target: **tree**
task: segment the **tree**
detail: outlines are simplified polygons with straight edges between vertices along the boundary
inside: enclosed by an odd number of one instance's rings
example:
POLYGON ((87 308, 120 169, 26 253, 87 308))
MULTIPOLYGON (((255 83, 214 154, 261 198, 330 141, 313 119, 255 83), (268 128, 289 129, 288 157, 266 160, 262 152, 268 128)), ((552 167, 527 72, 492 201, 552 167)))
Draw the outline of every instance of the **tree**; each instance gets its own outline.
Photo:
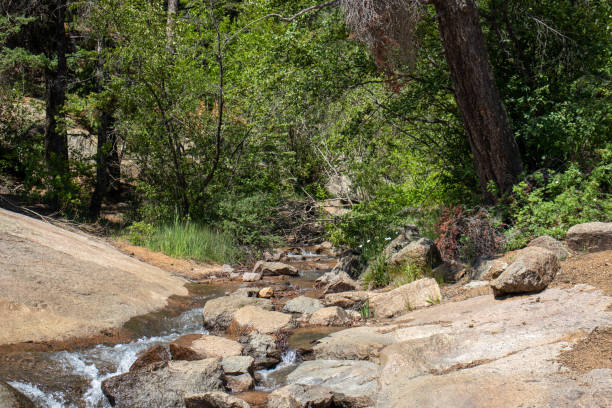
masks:
POLYGON ((408 63, 414 55, 416 25, 424 13, 426 4, 433 4, 445 53, 447 65, 450 71, 456 102, 460 109, 482 191, 488 199, 494 200, 496 195, 490 192, 491 181, 500 194, 510 192, 522 169, 521 157, 506 115, 504 107, 494 80, 480 24, 478 11, 473 0, 436 0, 424 1, 388 0, 380 1, 342 0, 348 22, 358 37, 370 45, 378 62, 385 64, 393 55, 393 46, 398 44, 402 55, 408 63))

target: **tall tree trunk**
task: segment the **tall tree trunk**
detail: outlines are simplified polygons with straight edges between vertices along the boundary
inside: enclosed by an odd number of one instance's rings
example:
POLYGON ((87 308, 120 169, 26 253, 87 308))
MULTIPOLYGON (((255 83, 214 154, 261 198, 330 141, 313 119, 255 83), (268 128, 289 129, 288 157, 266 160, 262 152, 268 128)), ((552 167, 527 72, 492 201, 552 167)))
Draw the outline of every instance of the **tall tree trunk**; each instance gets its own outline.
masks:
POLYGON ((57 0, 54 4, 51 17, 53 26, 51 32, 49 57, 53 58, 54 53, 57 58, 57 69, 46 69, 45 73, 46 85, 46 111, 45 134, 45 158, 50 169, 54 174, 65 173, 68 168, 67 132, 63 125, 57 121, 64 106, 68 72, 66 56, 68 41, 65 30, 66 4, 65 0, 57 0))
POLYGON ((477 9, 474 0, 433 0, 436 9, 438 22, 447 61, 450 71, 457 103, 461 111, 481 187, 486 197, 493 201, 497 198, 487 190, 490 181, 494 181, 500 193, 510 192, 522 169, 521 157, 493 76, 479 20, 477 9))
POLYGON ((174 40, 174 28, 175 16, 178 10, 178 0, 168 0, 167 9, 167 23, 166 27, 167 39, 167 47, 170 52, 174 52, 174 48, 173 44, 174 40))

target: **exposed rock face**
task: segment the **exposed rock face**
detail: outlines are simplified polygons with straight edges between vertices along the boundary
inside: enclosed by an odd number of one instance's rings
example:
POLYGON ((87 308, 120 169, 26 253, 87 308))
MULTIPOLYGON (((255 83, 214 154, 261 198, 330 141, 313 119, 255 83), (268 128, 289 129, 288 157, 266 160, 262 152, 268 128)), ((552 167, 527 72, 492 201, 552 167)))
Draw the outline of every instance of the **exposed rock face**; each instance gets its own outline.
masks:
POLYGON ((343 272, 333 272, 333 271, 325 274, 318 278, 315 282, 315 288, 324 288, 324 294, 335 293, 347 291, 351 291, 355 290, 359 288, 359 283, 353 280, 347 273, 343 272))
POLYGON ((561 262, 569 257, 569 253, 563 244, 559 241, 549 236, 541 236, 536 238, 529 243, 527 247, 538 247, 542 248, 547 249, 554 253, 561 262))
POLYGON ((245 401, 222 392, 207 392, 201 394, 189 395, 184 398, 185 408, 250 408, 250 405, 245 401))
POLYGON ((222 391, 222 379, 223 372, 220 362, 215 359, 206 359, 195 361, 175 361, 154 363, 143 369, 123 374, 102 381, 102 390, 112 405, 118 408, 139 408, 153 406, 163 408, 181 408, 185 406, 184 399, 186 395, 204 393, 210 391, 222 391))
POLYGON ((399 235, 395 238, 387 245, 383 251, 383 255, 386 259, 390 259, 404 248, 410 244, 410 243, 419 239, 419 233, 418 228, 414 225, 406 225, 400 232, 399 230, 399 235))
POLYGON ((292 316, 284 313, 272 311, 268 311, 256 306, 245 306, 237 311, 234 315, 234 321, 237 325, 250 328, 260 333, 269 334, 281 329, 291 328, 292 324, 292 316))
POLYGON ((329 294, 325 295, 323 303, 328 306, 336 306, 344 308, 353 308, 358 306, 364 302, 369 298, 369 293, 365 291, 348 291, 342 292, 329 294))
POLYGON ((546 249, 537 247, 527 247, 520 251, 513 262, 505 270, 498 278, 491 282, 491 286, 496 296, 505 294, 516 293, 525 293, 543 290, 552 281, 560 267, 559 261, 556 255, 552 252, 546 249))
POLYGON ((223 359, 221 363, 223 368, 224 373, 228 375, 235 375, 252 373, 253 370, 254 358, 250 356, 230 356, 223 359))
POLYGON ((592 223, 587 223, 575 225, 568 230, 566 240, 567 244, 571 249, 577 251, 596 252, 612 249, 612 222, 590 222, 592 223))
POLYGON ((336 306, 319 309, 314 313, 313 313, 309 320, 309 324, 316 326, 343 326, 351 323, 353 320, 352 316, 348 314, 345 310, 336 306))
POLYGON ((338 262, 332 269, 332 272, 335 274, 342 272, 346 273, 349 277, 356 278, 359 276, 363 268, 360 258, 360 253, 350 250, 343 253, 338 262))
POLYGON ((242 280, 245 282, 253 282, 261 280, 262 276, 262 274, 261 273, 247 272, 242 275, 242 280))
POLYGON ((421 238, 412 242, 391 257, 390 262, 393 265, 397 265, 406 263, 413 264, 423 267, 435 268, 442 263, 441 256, 434 242, 426 238, 421 238))
POLYGON ((242 345, 235 341, 221 337, 208 335, 192 334, 188 334, 180 337, 169 344, 170 352, 172 356, 173 360, 199 360, 209 358, 223 358, 231 356, 239 356, 242 351, 242 345))
POLYGON ((170 353, 167 347, 161 345, 157 345, 150 348, 144 352, 140 354, 134 363, 130 367, 129 371, 133 371, 141 369, 155 362, 166 361, 170 361, 171 357, 170 353))
POLYGON ((299 296, 287 302, 283 307, 283 311, 287 313, 311 314, 324 307, 319 300, 312 298, 304 296, 299 296))
POLYGON ((356 408, 364 408, 372 405, 372 401, 370 398, 360 398, 350 397, 338 392, 334 392, 328 387, 317 385, 310 385, 292 384, 280 388, 272 392, 268 397, 267 408, 329 408, 333 407, 356 408))
POLYGON ((333 392, 341 393, 349 397, 357 398, 365 400, 369 400, 369 405, 374 405, 372 398, 375 394, 377 389, 378 365, 370 362, 362 361, 340 360, 314 360, 302 363, 292 372, 288 375, 287 380, 288 384, 310 385, 320 385, 328 388, 333 392))
POLYGON ((14 388, 4 382, 0 382, 0 408, 34 408, 34 404, 25 396, 20 392, 14 388))
POLYGON ((472 267, 472 280, 492 280, 497 278, 508 267, 508 263, 502 260, 482 258, 478 258, 475 262, 472 267))
POLYGON ((237 375, 227 375, 225 378, 226 387, 233 393, 245 392, 253 388, 254 382, 252 376, 249 374, 241 374, 237 375))
POLYGON ((271 300, 241 296, 225 296, 219 298, 213 299, 206 302, 203 309, 203 316, 204 326, 211 330, 225 330, 229 326, 233 319, 236 312, 241 308, 248 305, 255 306, 268 310, 272 310, 273 306, 271 300))
POLYGON ((424 278, 399 287, 388 292, 378 293, 372 293, 370 296, 370 307, 373 308, 375 317, 393 317, 407 312, 413 309, 427 306, 437 303, 441 300, 440 288, 435 280, 431 278, 424 278))
POLYGON ((258 261, 255 265, 252 272, 255 273, 261 274, 265 276, 287 275, 294 276, 298 274, 298 270, 293 266, 278 262, 258 261))
POLYGON ((281 351, 278 349, 274 338, 268 335, 257 333, 250 333, 244 340, 243 354, 254 358, 254 365, 255 369, 270 368, 280 362, 281 355, 281 351))

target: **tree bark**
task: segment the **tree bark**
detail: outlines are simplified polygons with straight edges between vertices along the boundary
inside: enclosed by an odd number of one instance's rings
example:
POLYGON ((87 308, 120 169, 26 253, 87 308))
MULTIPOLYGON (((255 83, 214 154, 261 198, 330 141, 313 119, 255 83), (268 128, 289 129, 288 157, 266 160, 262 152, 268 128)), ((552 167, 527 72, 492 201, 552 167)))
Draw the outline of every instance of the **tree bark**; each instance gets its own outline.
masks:
POLYGON ((497 197, 489 191, 488 184, 493 181, 500 193, 510 192, 522 169, 522 163, 518 147, 509 124, 507 116, 494 79, 480 25, 478 12, 474 0, 433 0, 446 57, 454 87, 455 98, 462 115, 481 187, 487 200, 494 201, 497 197))
POLYGON ((97 166, 96 177, 96 185, 91 200, 89 210, 89 215, 90 219, 95 220, 99 217, 102 203, 104 199, 112 189, 113 185, 117 185, 119 181, 116 173, 119 168, 117 139, 113 130, 114 118, 113 119, 112 109, 105 109, 101 114, 100 122, 97 134, 98 139, 96 161, 97 166))
POLYGON ((65 29, 66 5, 65 0, 59 0, 54 3, 51 18, 52 28, 50 42, 51 46, 48 57, 52 60, 54 53, 57 58, 57 67, 53 69, 47 68, 45 72, 46 92, 45 150, 45 157, 48 166, 54 174, 65 173, 68 168, 68 156, 67 133, 62 123, 58 123, 65 101, 68 72, 66 57, 68 42, 65 29))

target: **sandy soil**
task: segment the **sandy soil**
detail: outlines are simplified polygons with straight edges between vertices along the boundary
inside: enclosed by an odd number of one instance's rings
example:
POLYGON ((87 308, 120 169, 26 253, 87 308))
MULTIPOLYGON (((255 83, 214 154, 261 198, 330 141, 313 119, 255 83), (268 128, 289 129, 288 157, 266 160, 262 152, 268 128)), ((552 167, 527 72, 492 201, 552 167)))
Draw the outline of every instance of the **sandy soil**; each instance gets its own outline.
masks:
POLYGON ((0 209, 0 328, 0 344, 34 341, 60 340, 75 337, 96 336, 112 328, 120 326, 134 316, 148 313, 166 305, 167 298, 173 294, 185 296, 187 292, 184 280, 158 268, 141 262, 122 253, 105 242, 87 235, 68 231, 45 222, 0 209))

